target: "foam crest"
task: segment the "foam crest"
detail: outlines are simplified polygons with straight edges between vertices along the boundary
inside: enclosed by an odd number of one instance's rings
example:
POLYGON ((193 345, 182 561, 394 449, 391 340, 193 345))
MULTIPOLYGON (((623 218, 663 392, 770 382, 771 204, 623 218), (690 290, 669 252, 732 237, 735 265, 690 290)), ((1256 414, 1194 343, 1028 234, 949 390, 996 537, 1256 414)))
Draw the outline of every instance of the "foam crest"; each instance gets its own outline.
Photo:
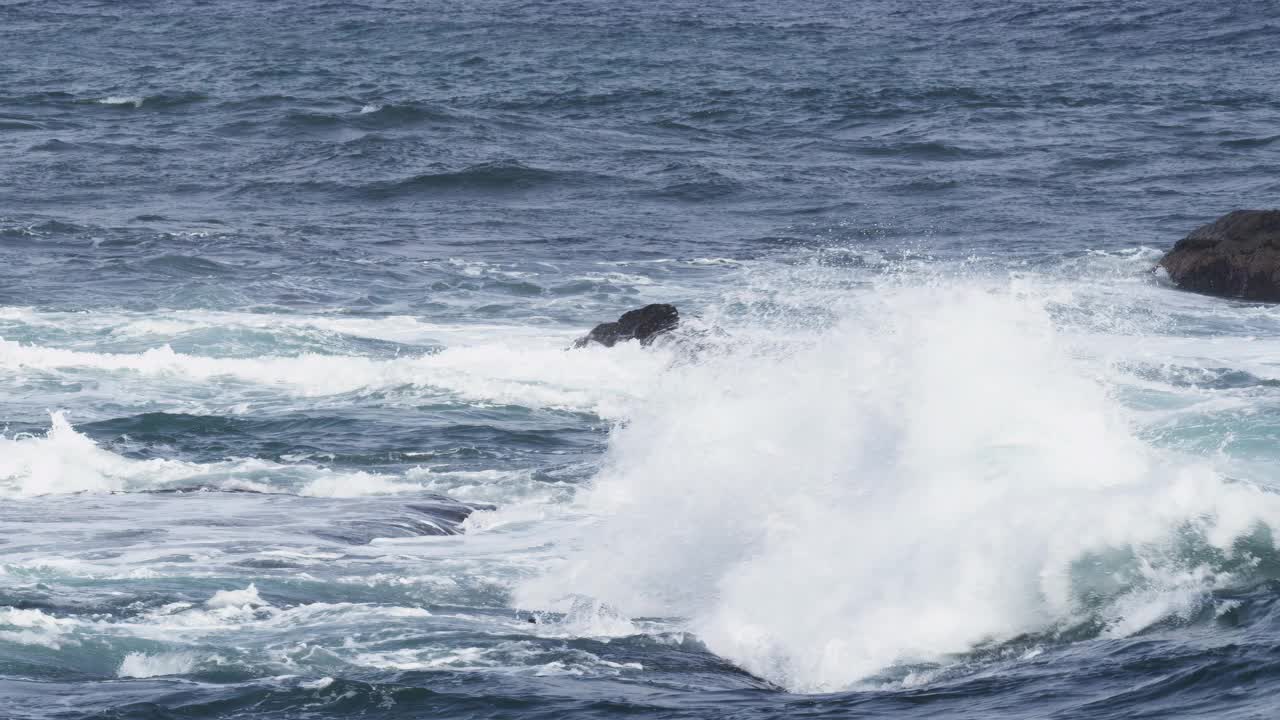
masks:
POLYGON ((399 315, 364 317, 339 314, 286 314, 199 310, 169 310, 145 313, 124 311, 46 311, 28 307, 0 306, 0 322, 9 323, 15 328, 53 329, 61 333, 84 335, 88 341, 100 344, 104 331, 117 338, 165 339, 196 331, 239 329, 259 331, 276 335, 327 334, 413 344, 423 344, 444 341, 454 344, 479 342, 499 332, 508 336, 546 336, 546 329, 523 326, 428 322, 413 316, 399 315))
MULTIPOLYGON (((434 490, 458 474, 414 468, 402 475, 386 475, 360 471, 338 471, 310 465, 282 464, 248 457, 204 464, 164 459, 137 460, 123 457, 97 445, 92 439, 77 432, 62 412, 52 413, 50 429, 43 435, 22 434, 0 438, 0 496, 21 497, 89 492, 123 492, 195 487, 223 490, 288 493, 314 497, 357 497, 417 493, 434 490)), ((465 473, 454 483, 487 481, 495 485, 487 491, 504 497, 505 484, 515 483, 508 491, 519 493, 528 482, 520 473, 510 477, 496 472, 488 474, 465 473)))
POLYGON ((0 641, 24 645, 35 645, 57 650, 65 644, 79 644, 69 634, 74 625, 73 621, 51 616, 38 609, 24 609, 4 607, 0 609, 0 641))
POLYGON ((587 651, 524 641, 505 641, 491 646, 471 647, 430 646, 419 648, 367 652, 356 654, 351 660, 354 664, 380 669, 391 669, 405 671, 428 671, 477 672, 545 676, 563 675, 597 677, 610 677, 645 669, 640 663, 621 663, 609 661, 587 651))
POLYGON ((52 413, 51 426, 45 437, 22 435, 0 438, 0 493, 12 496, 26 496, 83 492, 99 492, 123 490, 140 478, 156 485, 183 479, 195 474, 197 466, 185 463, 158 459, 145 461, 130 460, 98 447, 92 440, 76 432, 62 413, 52 413))
POLYGON ((130 105, 136 108, 141 107, 145 99, 140 96, 110 96, 96 100, 97 103, 107 105, 130 105))
POLYGON ((240 590, 226 590, 218 591, 205 603, 207 607, 215 609, 224 608, 259 607, 270 604, 262 600, 255 585, 251 583, 248 587, 240 590))
POLYGON ((100 621, 85 623, 85 629, 160 642, 171 642, 176 637, 188 641, 233 630, 244 630, 257 633, 294 632, 302 628, 406 625, 412 626, 432 617, 431 613, 420 608, 343 602, 335 603, 318 602, 282 608, 276 607, 257 598, 256 587, 250 599, 231 597, 227 595, 246 591, 221 591, 202 607, 185 602, 172 603, 137 617, 116 622, 100 621))
POLYGON ((644 352, 634 343, 611 350, 596 347, 568 353, 558 338, 515 343, 500 342, 452 348, 438 353, 385 360, 356 356, 309 354, 292 356, 241 358, 206 357, 176 352, 166 345, 139 353, 97 353, 29 345, 0 339, 0 371, 82 370, 92 372, 125 372, 182 384, 192 381, 223 384, 228 381, 270 387, 291 395, 313 397, 409 386, 441 390, 471 401, 596 412, 609 418, 624 415, 637 397, 642 396, 651 377, 662 372, 672 357, 664 352, 644 352))
POLYGON ((132 652, 127 654, 121 663, 117 671, 117 676, 123 678, 146 678, 170 675, 179 675, 189 673, 195 668, 196 660, 195 656, 189 653, 181 652, 146 654, 141 652, 132 652))
POLYGON ((800 341, 747 347, 676 368, 658 380, 647 401, 613 437, 604 467, 581 503, 598 520, 574 545, 563 565, 516 590, 520 606, 565 608, 589 595, 629 616, 683 617, 710 648, 755 674, 800 692, 844 689, 897 664, 942 660, 982 643, 1099 617, 1113 632, 1131 633, 1203 599, 1206 591, 1231 579, 1169 549, 1177 538, 1189 538, 1229 557, 1237 539, 1280 517, 1278 498, 1247 483, 1226 483, 1208 462, 1158 451, 1137 440, 1130 414, 1110 396, 1110 381, 1096 364, 1082 362, 1055 327, 1044 298, 1025 283, 1001 286, 941 282, 928 286, 897 286, 846 296, 832 329, 800 341), (1110 556, 1117 583, 1100 594, 1080 569, 1110 556))

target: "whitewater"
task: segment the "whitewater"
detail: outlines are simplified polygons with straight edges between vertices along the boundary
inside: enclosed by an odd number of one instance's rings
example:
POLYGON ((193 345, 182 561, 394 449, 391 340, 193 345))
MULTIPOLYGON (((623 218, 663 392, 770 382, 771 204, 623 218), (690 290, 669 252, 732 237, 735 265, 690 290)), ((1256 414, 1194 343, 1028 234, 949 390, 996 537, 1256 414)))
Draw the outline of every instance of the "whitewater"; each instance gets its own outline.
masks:
POLYGON ((1276 714, 1280 626, 1280 317, 1275 306, 1185 293, 1155 268, 1163 253, 1197 227, 1237 208, 1276 208, 1280 162, 1274 8, 1266 3, 1093 1, 1058 4, 825 2, 409 2, 36 3, 0 2, 0 713, 17 720, 322 720, 330 718, 850 718, 1263 720, 1276 714), (655 302, 676 305, 681 327, 650 344, 572 347, 593 326, 655 302))
POLYGON ((698 305, 699 342, 566 350, 573 328, 472 327, 461 335, 405 317, 356 322, 309 316, 51 313, 10 308, 0 370, 14 394, 46 399, 68 385, 94 389, 82 419, 163 405, 193 417, 271 415, 277 407, 410 409, 424 402, 591 416, 607 430, 602 456, 561 480, 531 469, 452 470, 427 453, 403 469, 355 470, 318 462, 314 455, 186 460, 129 452, 128 434, 107 446, 76 430, 76 414, 55 409, 46 430, 9 431, 0 442, 0 485, 10 534, 1 576, 14 604, 0 618, 0 637, 22 653, 126 679, 227 673, 308 688, 350 668, 644 677, 646 663, 538 645, 545 640, 643 638, 701 648, 771 686, 802 694, 915 686, 1070 651, 1073 643, 1145 636, 1158 628, 1195 627, 1239 606, 1223 594, 1272 578, 1280 503, 1251 419, 1271 394, 1279 326, 1262 308, 1177 293, 1151 271, 1154 253, 1093 254, 1051 272, 913 263, 856 271, 797 259, 733 268, 734 294, 698 305), (229 335, 251 327, 264 347, 378 338, 432 344, 430 350, 393 357, 330 353, 201 355, 174 351, 173 345, 212 326, 229 335), (106 600, 124 587, 152 587, 123 608, 71 616, 55 589, 69 587, 106 600), (409 641, 417 624, 478 633, 486 642, 409 641), (135 352, 74 349, 105 333, 138 345, 135 352), (82 544, 69 544, 60 517, 80 517, 82 544), (405 500, 427 496, 446 515, 426 515, 405 500), (1185 335, 1197 323, 1216 328, 1211 339, 1185 335), (168 585, 190 599, 160 603, 168 585), (55 328, 62 348, 42 343, 55 328))

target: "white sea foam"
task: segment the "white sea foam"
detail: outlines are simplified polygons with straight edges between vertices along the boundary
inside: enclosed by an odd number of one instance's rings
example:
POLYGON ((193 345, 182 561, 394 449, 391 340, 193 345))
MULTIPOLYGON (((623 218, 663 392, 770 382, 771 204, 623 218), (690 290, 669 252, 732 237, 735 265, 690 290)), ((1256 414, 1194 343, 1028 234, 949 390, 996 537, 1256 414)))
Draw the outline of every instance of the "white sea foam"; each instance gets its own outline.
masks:
POLYGON ((191 672, 196 664, 196 657, 190 653, 178 652, 149 654, 138 652, 131 652, 125 656, 117 671, 117 676, 123 678, 146 678, 170 675, 179 675, 191 672))
POLYGON ((92 440, 76 432, 62 413, 53 413, 50 429, 44 437, 22 436, 0 438, 0 493, 21 496, 96 491, 111 491, 123 489, 136 479, 145 477, 147 482, 158 485, 196 474, 196 466, 186 463, 156 459, 145 461, 130 460, 98 447, 92 440))
POLYGON ((110 96, 97 100, 97 103, 109 105, 131 105, 136 108, 140 108, 144 102, 144 98, 140 96, 110 96))
POLYGON ((394 623, 410 627, 432 617, 431 613, 422 608, 352 603, 312 603, 283 608, 274 606, 261 600, 254 585, 244 589, 220 592, 210 599, 215 605, 193 606, 181 603, 154 610, 139 616, 116 622, 102 620, 91 623, 91 627, 100 632, 158 642, 170 642, 175 636, 188 640, 220 635, 230 631, 252 634, 302 631, 306 629, 342 627, 350 629, 358 627, 386 627, 394 623))
MULTIPOLYGON (((1129 306, 1111 313, 1108 295, 1146 302, 1147 284, 1080 292, 1070 282, 1023 276, 1006 283, 888 284, 875 293, 849 292, 850 278, 833 277, 795 290, 744 283, 726 292, 725 307, 764 307, 765 316, 744 318, 695 362, 635 345, 564 352, 565 337, 535 332, 459 345, 434 355, 382 359, 342 356, 208 358, 160 348, 144 353, 100 353, 0 342, 0 372, 108 379, 141 377, 149 386, 319 398, 341 392, 437 389, 469 401, 584 410, 622 421, 594 486, 574 509, 553 507, 574 492, 515 471, 444 472, 425 468, 391 476, 244 459, 208 464, 129 460, 99 448, 57 415, 47 437, 0 438, 0 490, 15 495, 160 487, 173 483, 341 497, 427 491, 503 503, 499 510, 472 514, 464 536, 380 540, 367 549, 425 563, 484 557, 465 571, 465 584, 503 587, 541 567, 548 552, 567 553, 564 563, 516 590, 519 604, 567 610, 566 618, 531 631, 544 637, 628 635, 649 630, 636 616, 682 617, 711 649, 758 674, 802 692, 849 687, 895 663, 945 659, 978 643, 1059 626, 1089 614, 1116 637, 1138 632, 1169 616, 1191 617, 1204 604, 1206 590, 1232 582, 1223 571, 1180 559, 1166 541, 1179 528, 1230 554, 1233 539, 1280 515, 1274 497, 1245 482, 1225 484, 1219 458, 1191 458, 1146 446, 1133 425, 1195 412, 1249 410, 1245 396, 1203 396, 1155 378, 1116 377, 1117 361, 1172 360, 1190 367, 1233 367, 1271 378, 1276 337, 1263 332, 1218 341, 1151 334, 1160 323, 1129 306), (1140 413, 1125 409, 1113 397, 1119 389, 1166 393, 1171 401, 1140 413), (1138 560, 1109 569, 1106 583, 1078 570, 1119 548, 1138 560), (787 313, 808 308, 818 320, 791 330, 787 313), (1083 600, 1094 581, 1106 599, 1101 609, 1083 600), (597 518, 584 532, 580 512, 597 518)), ((304 632, 310 628, 412 621, 426 611, 340 604, 280 608, 262 603, 253 585, 99 629, 162 642, 174 636, 304 632)), ((366 648, 356 639, 342 657, 379 667, 608 672, 607 662, 441 648, 418 651, 366 648)), ((1270 318, 1246 307, 1226 311, 1180 295, 1167 306, 1198 318, 1219 311, 1236 327, 1267 329, 1270 318)), ((146 339, 186 331, 183 319, 129 317, 116 335, 146 339)), ((0 627, 0 639, 74 643, 68 624, 0 627)), ((410 321, 345 327, 352 335, 426 337, 437 331, 410 321)), ((375 584, 446 588, 452 579, 390 571, 375 584)), ((1238 467, 1237 478, 1265 480, 1266 467, 1238 467)), ((73 574, 94 572, 51 558, 38 561, 73 574)), ((929 683, 932 673, 915 673, 909 683, 929 683)), ((732 312, 708 315, 732 325, 732 312)))
MULTIPOLYGON (((92 635, 100 643, 130 642, 172 643, 176 637, 186 642, 223 638, 230 632, 242 639, 269 637, 300 632, 314 633, 340 628, 358 635, 373 628, 379 631, 379 638, 385 639, 388 628, 403 627, 406 633, 433 616, 423 608, 352 603, 314 603, 285 608, 274 607, 262 600, 253 584, 246 588, 217 592, 203 607, 180 601, 120 620, 109 615, 61 619, 36 609, 0 608, 0 645, 8 643, 62 650, 81 645, 79 635, 92 635)), ((149 651, 132 650, 124 654, 115 674, 122 678, 146 678, 190 673, 203 663, 223 661, 216 656, 203 658, 188 649, 149 651)), ((349 649, 332 648, 343 656, 355 656, 365 651, 348 636, 349 649)), ((293 658, 263 655, 259 661, 293 663, 293 658)), ((453 652, 437 645, 423 652, 453 652)), ((304 650, 306 645, 288 644, 304 650)))
POLYGON ((0 436, 0 496, 21 497, 89 492, 143 491, 179 487, 196 487, 257 492, 283 492, 316 497, 357 497, 458 489, 457 496, 472 499, 501 500, 512 498, 547 497, 554 493, 555 486, 531 481, 527 472, 446 472, 414 467, 403 475, 384 475, 360 471, 340 471, 308 465, 278 463, 249 457, 205 464, 163 459, 135 460, 111 452, 75 430, 63 413, 52 413, 51 426, 45 435, 0 436))
POLYGON ((590 652, 564 647, 548 648, 540 644, 524 641, 509 641, 490 646, 478 647, 434 646, 387 651, 374 651, 358 653, 350 660, 356 664, 380 669, 411 670, 447 670, 455 672, 494 672, 540 676, 566 675, 579 676, 616 676, 625 672, 644 670, 640 663, 619 663, 606 660, 590 652))
POLYGON ((25 645, 37 645, 56 650, 67 644, 79 644, 69 633, 76 623, 72 620, 60 618, 49 615, 38 609, 21 609, 4 607, 0 609, 0 642, 8 642, 25 645))
POLYGON ((270 604, 262 600, 255 585, 251 583, 248 587, 238 590, 226 590, 218 591, 205 603, 207 607, 215 609, 233 607, 258 607, 270 604))
POLYGON ((405 343, 426 343, 443 341, 452 344, 464 345, 484 342, 498 335, 510 338, 542 337, 553 336, 558 342, 570 339, 572 334, 537 327, 478 323, 431 322, 412 316, 363 317, 340 314, 291 314, 196 310, 167 310, 155 312, 103 311, 82 312, 48 311, 29 307, 9 306, 0 308, 0 321, 39 328, 56 328, 60 334, 83 334, 89 342, 99 343, 104 330, 117 338, 166 339, 194 331, 214 329, 249 329, 275 334, 314 332, 405 343))
POLYGON ((314 497, 357 497, 375 495, 389 495, 410 492, 421 491, 423 486, 403 482, 395 478, 363 472, 353 473, 325 473, 308 483, 301 489, 299 494, 314 497))
POLYGON ((656 379, 647 400, 613 436, 604 468, 581 503, 598 521, 569 547, 564 564, 517 589, 520 606, 567 608, 587 595, 628 616, 682 616, 711 649, 761 676, 800 692, 843 689, 898 663, 942 660, 982 642, 1050 628, 1094 612, 1085 602, 1077 564, 1120 548, 1139 561, 1115 571, 1130 583, 1101 613, 1112 633, 1132 633, 1171 613, 1183 613, 1230 577, 1182 559, 1169 545, 1185 531, 1226 553, 1260 521, 1280 526, 1279 498, 1248 483, 1226 483, 1212 463, 1149 447, 1135 437, 1132 415, 1111 397, 1110 365, 1087 356, 1056 328, 1048 308, 1063 299, 1056 288, 1020 282, 1009 285, 937 282, 926 286, 889 286, 826 305, 842 319, 817 338, 759 349, 748 346, 677 368, 656 379))
POLYGON ((355 356, 308 354, 285 357, 219 358, 179 353, 166 345, 138 353, 96 353, 38 346, 0 340, 0 372, 82 370, 96 373, 121 372, 176 382, 241 383, 271 387, 287 394, 310 397, 402 387, 435 388, 467 400, 537 407, 592 411, 606 417, 619 417, 648 386, 647 379, 661 372, 672 357, 662 352, 643 352, 634 342, 613 349, 591 348, 566 354, 561 340, 547 339, 534 342, 500 342, 452 348, 439 353, 384 360, 355 356))
POLYGON ((726 258, 711 257, 713 258, 694 258, 687 261, 689 265, 702 266, 718 266, 737 267, 742 264, 738 261, 726 258))

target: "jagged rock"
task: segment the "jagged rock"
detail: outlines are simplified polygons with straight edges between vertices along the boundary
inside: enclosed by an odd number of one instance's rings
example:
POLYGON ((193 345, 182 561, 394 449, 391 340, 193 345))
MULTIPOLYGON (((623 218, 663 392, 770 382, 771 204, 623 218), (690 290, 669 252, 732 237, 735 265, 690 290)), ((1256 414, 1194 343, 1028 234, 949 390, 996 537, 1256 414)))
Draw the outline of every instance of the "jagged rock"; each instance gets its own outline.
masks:
POLYGON ((668 304, 651 304, 644 307, 624 313, 617 321, 600 324, 574 343, 575 348, 584 347, 593 342, 609 347, 632 339, 639 340, 642 345, 648 345, 658 336, 675 328, 679 323, 679 314, 675 306, 668 304))
POLYGON ((1280 210, 1237 210, 1195 230, 1175 245, 1159 262, 1175 285, 1182 289, 1217 296, 1274 302, 1280 302, 1280 210))

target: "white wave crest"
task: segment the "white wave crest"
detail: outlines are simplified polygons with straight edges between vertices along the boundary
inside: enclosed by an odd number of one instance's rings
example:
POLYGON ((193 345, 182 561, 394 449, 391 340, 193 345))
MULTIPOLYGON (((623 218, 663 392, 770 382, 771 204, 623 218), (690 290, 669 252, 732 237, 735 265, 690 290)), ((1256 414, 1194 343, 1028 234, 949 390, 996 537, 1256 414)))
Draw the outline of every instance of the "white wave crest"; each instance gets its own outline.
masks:
POLYGON ((44 347, 0 339, 0 372, 78 370, 93 373, 120 372, 176 382, 240 383, 271 387, 288 394, 309 397, 403 387, 435 388, 472 401, 590 411, 608 417, 622 416, 632 401, 646 392, 651 380, 672 360, 666 353, 643 351, 634 343, 612 349, 594 348, 565 353, 563 341, 553 340, 533 343, 498 343, 452 348, 439 353, 384 360, 355 356, 308 354, 284 357, 222 358, 178 353, 166 345, 139 353, 99 353, 44 347))
POLYGON ((50 430, 44 437, 18 436, 11 438, 0 437, 0 493, 16 496, 26 496, 94 491, 100 492, 124 489, 138 477, 146 477, 148 482, 158 485, 191 476, 197 467, 187 463, 163 460, 136 461, 125 458, 98 447, 92 440, 76 432, 62 413, 52 413, 50 430))
POLYGON ((140 108, 146 98, 139 96, 109 96, 95 101, 101 104, 110 105, 131 105, 136 108, 140 108))
POLYGON ((760 352, 749 348, 671 370, 613 438, 606 462, 582 506, 599 520, 574 543, 563 565, 520 587, 515 598, 522 607, 564 607, 577 593, 601 600, 628 616, 683 617, 711 649, 752 672, 799 692, 845 689, 895 664, 941 660, 982 643, 1046 629, 1086 614, 1074 564, 1116 548, 1136 554, 1134 586, 1103 613, 1115 632, 1131 632, 1184 607, 1187 591, 1201 595, 1226 579, 1211 568, 1183 567, 1168 547, 1180 531, 1189 530, 1225 554, 1260 521, 1280 521, 1279 498, 1247 483, 1226 483, 1208 462, 1157 450, 1136 439, 1129 413, 1110 396, 1104 368, 1080 361, 1039 298, 1022 285, 994 288, 968 283, 937 283, 928 287, 890 287, 850 298, 842 321, 813 341, 760 352))
POLYGON ((434 472, 426 468, 414 468, 401 475, 384 475, 360 471, 342 471, 302 464, 283 464, 252 458, 234 459, 206 464, 164 459, 136 460, 117 455, 76 431, 61 411, 51 414, 51 427, 44 436, 21 434, 11 437, 0 436, 0 496, 23 497, 90 492, 122 492, 194 487, 257 492, 282 492, 315 497, 355 497, 409 493, 455 488, 461 496, 494 500, 526 496, 543 487, 521 472, 434 472))
POLYGON ((170 675, 179 675, 189 673, 196 667, 196 657, 190 653, 180 652, 150 654, 138 652, 132 652, 127 654, 121 663, 117 671, 117 676, 123 678, 146 678, 170 675))
POLYGON ((224 590, 216 592, 205 604, 208 608, 249 607, 259 607, 271 604, 262 600, 255 585, 251 583, 248 587, 240 590, 224 590))
POLYGON ((65 644, 79 644, 68 635, 75 623, 70 620, 49 615, 38 609, 22 609, 5 607, 0 609, 0 642, 8 642, 25 645, 35 645, 57 650, 65 644))

